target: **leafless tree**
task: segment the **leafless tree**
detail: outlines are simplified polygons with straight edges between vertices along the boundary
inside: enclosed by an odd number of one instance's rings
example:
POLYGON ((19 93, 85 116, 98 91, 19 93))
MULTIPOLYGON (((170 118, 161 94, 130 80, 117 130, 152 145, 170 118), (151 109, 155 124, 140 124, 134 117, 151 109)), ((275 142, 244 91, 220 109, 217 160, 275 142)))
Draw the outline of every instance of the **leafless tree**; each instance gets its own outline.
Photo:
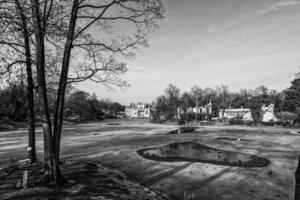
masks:
POLYGON ((193 98, 196 105, 196 112, 195 121, 199 120, 198 119, 198 111, 199 105, 201 98, 201 96, 203 92, 201 88, 198 86, 196 85, 191 88, 191 93, 193 98))
POLYGON ((172 118, 176 120, 176 124, 178 121, 178 114, 177 109, 179 106, 180 90, 176 85, 172 84, 168 84, 167 88, 165 90, 165 94, 167 98, 168 102, 169 112, 169 116, 170 120, 172 118))
POLYGON ((127 69, 124 63, 119 61, 133 56, 133 52, 140 47, 147 46, 147 33, 157 27, 157 20, 162 18, 164 9, 161 0, 147 0, 143 1, 133 0, 108 0, 104 1, 88 0, 59 1, 45 0, 42 3, 38 0, 31 0, 32 13, 34 33, 35 33, 36 66, 39 96, 42 107, 43 118, 45 155, 45 161, 49 176, 59 182, 63 179, 60 172, 59 163, 60 146, 63 115, 66 87, 68 83, 73 82, 81 81, 89 79, 96 82, 100 82, 106 85, 116 85, 120 86, 128 84, 120 79, 119 75, 124 73, 127 69), (46 70, 46 62, 45 45, 48 34, 51 34, 48 21, 58 16, 53 14, 53 6, 57 6, 56 12, 61 9, 64 18, 68 15, 67 26, 57 27, 57 38, 64 38, 65 42, 62 52, 62 62, 61 66, 57 72, 59 76, 59 80, 53 128, 53 134, 51 131, 52 124, 51 124, 47 99, 46 70), (67 4, 72 2, 72 6, 59 6, 60 3, 67 4))
POLYGON ((28 20, 27 16, 28 12, 28 5, 26 1, 16 0, 2 0, 0 3, 0 30, 2 33, 0 37, 1 51, 1 73, 2 77, 6 73, 10 75, 10 73, 22 70, 20 67, 26 66, 27 84, 27 92, 28 114, 28 136, 29 140, 28 145, 29 157, 32 163, 36 162, 35 139, 35 124, 34 101, 34 84, 32 72, 31 42, 30 41, 31 34, 28 25, 28 20))

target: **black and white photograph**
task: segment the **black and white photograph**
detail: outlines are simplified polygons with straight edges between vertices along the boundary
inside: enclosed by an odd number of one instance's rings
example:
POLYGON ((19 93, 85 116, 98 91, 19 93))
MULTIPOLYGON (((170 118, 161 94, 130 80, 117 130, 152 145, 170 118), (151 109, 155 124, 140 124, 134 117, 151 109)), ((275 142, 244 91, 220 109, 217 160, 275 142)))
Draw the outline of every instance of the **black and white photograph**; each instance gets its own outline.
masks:
POLYGON ((0 200, 300 200, 300 0, 0 0, 0 200))

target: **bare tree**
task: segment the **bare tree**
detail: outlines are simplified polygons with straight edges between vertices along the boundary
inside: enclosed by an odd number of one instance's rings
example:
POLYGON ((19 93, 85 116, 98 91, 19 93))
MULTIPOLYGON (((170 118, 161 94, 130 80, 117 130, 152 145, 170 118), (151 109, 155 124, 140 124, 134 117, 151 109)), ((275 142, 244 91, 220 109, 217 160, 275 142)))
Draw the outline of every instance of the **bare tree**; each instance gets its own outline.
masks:
POLYGON ((163 18, 162 14, 164 10, 161 0, 147 0, 143 1, 129 0, 108 0, 104 1, 88 0, 58 1, 45 0, 42 3, 38 0, 31 0, 33 24, 35 36, 36 54, 36 69, 38 77, 38 83, 39 99, 42 106, 44 134, 45 160, 49 175, 59 183, 63 180, 59 166, 59 157, 63 115, 66 87, 68 83, 90 79, 90 80, 108 85, 112 84, 120 86, 127 84, 118 77, 127 70, 124 63, 116 61, 124 57, 125 59, 133 56, 133 51, 140 47, 147 46, 147 33, 157 27, 156 20, 163 18), (55 113, 54 116, 54 131, 51 133, 51 124, 47 99, 45 49, 45 40, 51 31, 48 21, 58 16, 53 16, 53 6, 57 6, 70 18, 67 20, 68 28, 58 27, 57 36, 65 39, 62 56, 62 62, 61 67, 57 72, 59 79, 55 113), (122 28, 118 26, 114 29, 114 24, 120 22, 126 24, 126 30, 121 30, 122 28), (92 33, 98 28, 102 33, 101 38, 92 33), (64 7, 58 5, 72 2, 71 7, 64 7), (121 31, 120 35, 112 34, 113 30, 121 31), (74 65, 75 61, 82 65, 74 65), (44 8, 41 12, 41 7, 44 8))
POLYGON ((16 0, 6 1, 8 0, 0 2, 1 5, 0 10, 1 19, 0 20, 2 25, 1 28, 1 32, 7 34, 2 34, 0 43, 5 53, 1 55, 2 57, 2 76, 4 72, 9 74, 15 70, 11 68, 15 67, 20 68, 25 64, 26 68, 27 82, 27 93, 28 115, 28 155, 30 159, 31 163, 36 162, 35 137, 35 123, 34 100, 34 84, 32 72, 32 66, 30 38, 30 31, 28 27, 28 19, 26 15, 28 4, 24 1, 16 0), (16 55, 18 56, 13 56, 8 59, 7 56, 12 54, 16 55))
POLYGON ((191 88, 191 93, 195 102, 196 106, 196 112, 195 121, 199 120, 198 119, 198 111, 199 105, 201 98, 201 96, 203 92, 201 88, 198 86, 196 85, 191 88))
POLYGON ((224 115, 225 109, 230 108, 231 106, 232 96, 227 85, 221 85, 217 87, 216 88, 216 92, 217 100, 216 105, 217 103, 217 110, 218 110, 222 109, 223 111, 222 115, 224 115))
POLYGON ((177 109, 179 105, 180 91, 180 90, 177 86, 173 84, 169 84, 165 90, 165 93, 168 101, 169 109, 169 117, 170 119, 175 117, 177 123, 178 119, 178 116, 177 109))
POLYGON ((192 97, 190 93, 186 92, 185 92, 181 95, 180 100, 180 102, 183 108, 184 114, 184 118, 185 122, 188 121, 188 112, 187 112, 189 107, 192 106, 193 102, 192 101, 192 97))
MULTIPOLYGON (((52 131, 52 125, 50 119, 50 114, 48 105, 47 90, 46 84, 45 65, 45 36, 47 28, 46 25, 46 19, 48 16, 48 14, 42 14, 40 10, 41 6, 39 0, 31 0, 32 15, 33 21, 33 25, 35 37, 36 51, 36 69, 37 75, 38 89, 39 101, 41 106, 42 122, 43 126, 44 142, 44 158, 46 173, 50 180, 52 180, 54 176, 55 171, 54 167, 57 166, 55 162, 54 155, 54 146, 52 138, 53 138, 52 131)), ((54 1, 44 1, 44 13, 51 13, 52 6, 54 1), (48 8, 47 6, 49 2, 50 6, 48 8)))

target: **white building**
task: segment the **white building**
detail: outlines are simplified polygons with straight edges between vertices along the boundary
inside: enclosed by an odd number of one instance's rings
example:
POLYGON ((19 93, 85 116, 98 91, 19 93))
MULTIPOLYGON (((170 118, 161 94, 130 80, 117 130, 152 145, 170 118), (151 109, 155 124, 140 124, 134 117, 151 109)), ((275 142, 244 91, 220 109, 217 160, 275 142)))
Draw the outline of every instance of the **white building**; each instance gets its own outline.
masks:
POLYGON ((187 113, 191 113, 206 114, 211 115, 212 113, 212 104, 211 102, 209 103, 208 104, 204 106, 194 107, 190 107, 187 109, 187 113))
POLYGON ((198 114, 198 119, 196 120, 209 120, 211 118, 212 114, 212 104, 211 102, 203 106, 195 107, 190 107, 186 109, 186 113, 183 108, 179 107, 177 109, 178 119, 181 119, 182 115, 187 114, 194 114, 195 117, 196 113, 198 114))
POLYGON ((272 122, 270 121, 276 122, 278 121, 277 117, 274 114, 274 104, 270 104, 269 106, 265 106, 265 104, 261 107, 261 111, 262 121, 265 122, 272 122))
POLYGON ((236 108, 234 109, 225 109, 224 113, 223 114, 223 110, 221 110, 219 116, 222 118, 228 119, 232 119, 237 117, 241 117, 244 120, 248 120, 252 121, 253 120, 251 112, 251 110, 247 108, 236 108))
POLYGON ((125 108, 125 117, 130 118, 151 118, 151 109, 150 107, 146 107, 146 105, 141 103, 136 103, 138 104, 132 104, 128 107, 125 108))

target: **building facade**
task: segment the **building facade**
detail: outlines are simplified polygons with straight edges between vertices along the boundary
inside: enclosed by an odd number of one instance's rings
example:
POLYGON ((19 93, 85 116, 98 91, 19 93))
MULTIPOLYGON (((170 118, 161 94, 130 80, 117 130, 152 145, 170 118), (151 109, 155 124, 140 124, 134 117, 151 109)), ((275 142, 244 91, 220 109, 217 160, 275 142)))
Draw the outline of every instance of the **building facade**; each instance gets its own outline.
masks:
POLYGON ((247 108, 237 108, 233 109, 225 109, 223 113, 223 110, 220 110, 219 118, 230 119, 236 118, 238 117, 242 118, 246 120, 251 120, 252 122, 253 118, 252 120, 251 110, 247 108))
POLYGON ((262 121, 265 122, 277 122, 278 120, 274 113, 274 104, 269 104, 271 105, 267 106, 264 104, 261 108, 261 112, 260 114, 262 118, 262 121))
POLYGON ((186 115, 191 115, 195 117, 197 116, 197 119, 195 120, 210 120, 212 116, 212 104, 210 101, 209 103, 203 106, 194 107, 190 107, 186 109, 186 112, 183 108, 179 107, 177 109, 178 119, 181 119, 186 117, 186 115))
POLYGON ((138 104, 132 104, 129 106, 125 108, 125 117, 130 118, 151 118, 151 108, 145 104, 141 103, 136 103, 138 104))

